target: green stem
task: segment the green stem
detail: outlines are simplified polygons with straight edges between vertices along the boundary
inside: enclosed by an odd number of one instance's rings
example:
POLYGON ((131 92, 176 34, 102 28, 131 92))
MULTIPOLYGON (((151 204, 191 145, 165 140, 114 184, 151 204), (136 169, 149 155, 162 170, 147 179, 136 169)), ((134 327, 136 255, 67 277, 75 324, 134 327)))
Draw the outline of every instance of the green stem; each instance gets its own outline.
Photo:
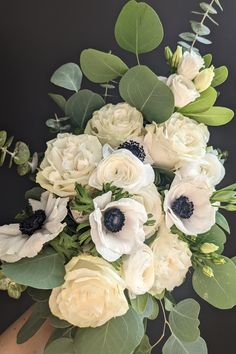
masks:
POLYGON ((165 336, 166 332, 166 327, 168 326, 169 328, 169 323, 168 323, 166 315, 164 306, 161 300, 159 301, 160 303, 163 315, 164 320, 164 324, 162 334, 160 338, 159 338, 157 342, 152 345, 151 350, 152 350, 162 341, 165 336))

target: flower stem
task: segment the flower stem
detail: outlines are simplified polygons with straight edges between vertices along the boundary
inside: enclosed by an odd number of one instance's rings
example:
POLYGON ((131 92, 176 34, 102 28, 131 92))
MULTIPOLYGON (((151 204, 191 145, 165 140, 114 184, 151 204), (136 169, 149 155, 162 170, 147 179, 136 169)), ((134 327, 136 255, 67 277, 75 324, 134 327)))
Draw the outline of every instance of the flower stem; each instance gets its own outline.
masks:
POLYGON ((162 341, 165 336, 166 332, 166 327, 168 326, 169 328, 169 323, 168 323, 166 315, 164 306, 161 300, 160 299, 160 303, 163 315, 164 320, 164 324, 162 334, 161 336, 156 343, 153 344, 151 348, 152 350, 162 341))

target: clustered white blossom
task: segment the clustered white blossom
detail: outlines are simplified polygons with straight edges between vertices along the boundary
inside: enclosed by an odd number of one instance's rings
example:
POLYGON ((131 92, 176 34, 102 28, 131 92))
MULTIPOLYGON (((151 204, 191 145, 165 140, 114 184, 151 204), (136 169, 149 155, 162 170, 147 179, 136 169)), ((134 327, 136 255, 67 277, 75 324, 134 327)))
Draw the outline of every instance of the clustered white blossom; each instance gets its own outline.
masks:
MULTIPOLYGON (((154 295, 162 293, 166 289, 171 291, 177 286, 181 285, 191 264, 191 252, 187 243, 179 239, 171 227, 175 226, 182 234, 197 236, 211 229, 215 222, 216 208, 211 205, 210 199, 215 187, 222 179, 225 173, 223 165, 216 151, 208 147, 209 133, 207 126, 175 112, 166 122, 159 124, 154 122, 145 126, 142 114, 125 102, 115 105, 109 104, 93 114, 86 127, 85 134, 75 135, 67 133, 58 135, 56 139, 49 141, 45 155, 37 175, 37 181, 47 192, 43 193, 40 201, 30 200, 32 215, 26 220, 19 224, 8 225, 0 227, 0 260, 14 263, 24 257, 33 257, 38 254, 46 243, 58 236, 65 226, 64 219, 67 214, 67 203, 75 194, 75 184, 78 183, 93 195, 93 211, 86 215, 74 210, 70 211, 77 222, 89 222, 92 241, 100 258, 85 254, 73 258, 66 266, 65 284, 53 290, 50 299, 50 307, 53 314, 79 327, 95 327, 103 324, 113 317, 120 316, 128 310, 128 304, 123 290, 128 289, 131 298, 149 292, 154 295), (175 176, 169 189, 160 194, 155 183, 155 169, 169 169, 175 176), (113 199, 112 190, 104 192, 104 185, 109 184, 127 193, 118 200, 113 199), (119 261, 121 266, 117 271, 109 262, 119 261)), ((208 88, 213 78, 212 72, 203 70, 205 61, 198 54, 185 52, 179 62, 176 73, 165 79, 166 84, 170 87, 174 95, 176 107, 182 107, 197 99, 202 91, 208 88)))

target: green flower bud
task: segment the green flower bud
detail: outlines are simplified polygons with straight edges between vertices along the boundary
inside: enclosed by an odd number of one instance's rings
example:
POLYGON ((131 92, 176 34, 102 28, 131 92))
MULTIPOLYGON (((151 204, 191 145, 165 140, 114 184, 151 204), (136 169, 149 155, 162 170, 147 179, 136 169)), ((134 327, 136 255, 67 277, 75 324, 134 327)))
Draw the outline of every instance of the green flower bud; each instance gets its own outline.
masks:
POLYGON ((210 87, 212 82, 215 75, 214 70, 214 66, 210 66, 212 67, 203 70, 198 74, 194 80, 194 85, 195 83, 196 88, 200 93, 204 91, 210 87))
POLYGON ((19 299, 21 295, 22 291, 21 285, 17 284, 13 282, 12 281, 9 285, 7 290, 8 292, 9 297, 16 299, 19 299))
POLYGON ((173 55, 171 63, 172 68, 177 68, 181 59, 183 55, 182 47, 180 46, 178 46, 174 54, 173 55))
POLYGON ((6 291, 8 288, 10 281, 11 280, 5 277, 3 278, 1 278, 0 281, 0 290, 6 291))
POLYGON ((202 269, 203 274, 206 275, 206 276, 212 278, 210 277, 214 277, 214 273, 211 267, 207 266, 204 266, 202 269))
POLYGON ((213 259, 213 263, 217 265, 222 265, 226 263, 226 260, 222 257, 218 257, 213 259))
POLYGON ((220 247, 212 243, 205 243, 201 245, 200 249, 202 253, 207 254, 213 253, 217 251, 219 248, 220 247))
POLYGON ((172 49, 171 51, 170 47, 165 47, 165 57, 168 63, 171 63, 172 58, 173 54, 172 49))

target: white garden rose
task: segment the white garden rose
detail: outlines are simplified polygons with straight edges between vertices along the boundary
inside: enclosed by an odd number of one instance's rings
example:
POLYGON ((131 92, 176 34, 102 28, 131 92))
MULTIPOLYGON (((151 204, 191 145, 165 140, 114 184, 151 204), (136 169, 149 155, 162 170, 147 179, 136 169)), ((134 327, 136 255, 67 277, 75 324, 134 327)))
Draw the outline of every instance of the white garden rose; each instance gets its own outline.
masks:
POLYGON ((108 104, 100 109, 100 110, 93 113, 93 117, 89 121, 85 130, 85 133, 91 134, 97 136, 101 143, 103 144, 107 143, 114 148, 119 146, 120 144, 129 139, 141 135, 142 130, 143 126, 143 116, 136 108, 132 107, 127 103, 120 103, 115 105, 111 104, 108 104))
POLYGON ((203 70, 198 74, 194 80, 194 82, 195 86, 200 93, 204 91, 210 87, 214 78, 215 75, 214 66, 210 66, 212 67, 203 70))
POLYGON ((151 246, 153 252, 154 262, 154 268, 155 276, 154 285, 151 290, 150 293, 154 295, 161 294, 165 290, 172 291, 176 287, 182 284, 191 265, 191 252, 186 242, 179 240, 178 236, 172 233, 168 230, 164 224, 162 224, 158 232, 157 237, 151 246))
POLYGON ((175 107, 181 108, 196 100, 200 95, 192 81, 182 75, 173 74, 167 79, 166 83, 169 87, 174 95, 175 107))
POLYGON ((89 180, 89 185, 99 190, 102 190, 104 184, 112 182, 112 184, 119 188, 121 188, 131 193, 134 193, 138 191, 142 188, 154 182, 154 178, 155 178, 153 169, 150 164, 145 164, 141 161, 132 153, 128 150, 124 149, 120 149, 115 151, 106 157, 99 163, 97 167, 93 172, 89 180))
POLYGON ((179 176, 176 176, 171 186, 169 191, 166 191, 164 202, 164 210, 166 214, 166 223, 169 228, 174 224, 179 230, 188 235, 196 235, 204 233, 210 230, 215 223, 216 219, 216 208, 211 205, 210 198, 213 192, 213 188, 209 186, 205 180, 197 177, 192 179, 180 179, 179 176))
POLYGON ((94 199, 94 204, 95 210, 90 214, 89 218, 91 229, 91 236, 97 251, 102 257, 111 262, 115 261, 123 255, 126 254, 131 254, 137 250, 141 246, 142 246, 145 240, 145 233, 143 227, 147 220, 147 214, 143 205, 132 199, 128 198, 123 198, 117 201, 112 201, 112 192, 108 192, 94 199))
POLYGON ((200 69, 204 67, 204 61, 202 57, 198 54, 193 51, 190 52, 186 51, 183 55, 178 65, 177 72, 179 75, 183 75, 185 77, 190 80, 192 80, 196 77, 200 70, 200 69))
POLYGON ((152 215, 150 219, 154 222, 150 225, 145 225, 144 228, 146 238, 147 238, 153 235, 158 228, 161 223, 163 219, 162 200, 160 195, 155 185, 156 184, 151 184, 148 186, 143 188, 139 191, 133 195, 133 199, 144 205, 145 209, 147 213, 152 215))
POLYGON ((11 263, 16 262, 23 258, 31 258, 36 256, 42 249, 45 244, 56 238, 66 225, 63 221, 67 214, 67 204, 70 198, 55 198, 52 193, 45 192, 42 193, 40 201, 31 199, 29 199, 29 203, 32 208, 32 214, 19 223, 12 224, 8 225, 0 226, 0 260, 11 263))
POLYGON ((178 176, 182 179, 187 178, 192 178, 201 177, 207 181, 210 186, 216 186, 221 182, 225 175, 225 169, 222 163, 219 159, 215 150, 211 152, 207 152, 205 156, 200 159, 196 159, 185 163, 177 172, 178 176))
POLYGON ((149 291, 153 287, 154 281, 154 259, 152 250, 148 246, 144 244, 134 253, 129 256, 123 257, 123 274, 127 289, 129 290, 131 297, 135 297, 138 295, 142 295, 149 291))
POLYGON ((181 166, 186 161, 202 158, 205 155, 207 143, 210 135, 208 129, 204 124, 200 124, 193 120, 183 116, 179 113, 174 113, 167 121, 159 125, 154 122, 152 124, 146 125, 146 129, 147 133, 144 140, 148 148, 150 155, 156 166, 171 169, 175 169, 181 166))
POLYGON ((52 192, 60 196, 71 196, 75 195, 75 184, 79 183, 83 186, 87 185, 91 174, 99 162, 102 158, 102 145, 96 137, 85 134, 77 135, 66 133, 64 134, 58 134, 57 138, 48 142, 44 158, 40 166, 40 170, 37 175, 36 180, 43 188, 52 192))
POLYGON ((124 282, 112 266, 107 262, 101 258, 85 255, 81 255, 73 258, 66 266, 65 282, 61 287, 53 289, 49 300, 49 304, 52 314, 64 321, 65 320, 73 325, 81 328, 92 327, 97 327, 104 324, 114 317, 122 316, 127 312, 129 307, 124 292, 125 286, 124 282))

